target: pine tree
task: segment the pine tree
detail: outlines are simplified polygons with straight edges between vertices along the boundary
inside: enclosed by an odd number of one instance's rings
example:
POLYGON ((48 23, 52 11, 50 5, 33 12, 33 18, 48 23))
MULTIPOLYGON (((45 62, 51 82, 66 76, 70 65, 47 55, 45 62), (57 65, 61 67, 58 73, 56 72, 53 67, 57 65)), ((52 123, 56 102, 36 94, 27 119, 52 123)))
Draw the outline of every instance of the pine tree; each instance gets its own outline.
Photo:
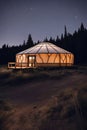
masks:
POLYGON ((55 42, 56 44, 56 45, 60 46, 60 40, 58 35, 55 42))
POLYGON ((27 45, 26 44, 25 39, 23 42, 23 46, 27 45))
POLYGON ((43 42, 48 42, 48 38, 46 37, 43 42))
POLYGON ((81 25, 80 30, 83 31, 85 30, 83 23, 81 23, 81 25))
POLYGON ((64 38, 68 37, 67 36, 67 30, 65 25, 64 30, 64 38))
POLYGON ((57 36, 56 40, 56 44, 57 43, 60 41, 59 36, 57 36))
POLYGON ((32 47, 34 45, 31 34, 29 34, 28 39, 26 44, 28 48, 32 47))
POLYGON ((61 41, 64 39, 63 34, 61 34, 61 41))
POLYGON ((50 43, 54 43, 55 45, 55 38, 54 40, 51 36, 49 40, 50 43))
POLYGON ((2 44, 2 49, 6 49, 7 47, 7 45, 5 43, 3 46, 2 44))

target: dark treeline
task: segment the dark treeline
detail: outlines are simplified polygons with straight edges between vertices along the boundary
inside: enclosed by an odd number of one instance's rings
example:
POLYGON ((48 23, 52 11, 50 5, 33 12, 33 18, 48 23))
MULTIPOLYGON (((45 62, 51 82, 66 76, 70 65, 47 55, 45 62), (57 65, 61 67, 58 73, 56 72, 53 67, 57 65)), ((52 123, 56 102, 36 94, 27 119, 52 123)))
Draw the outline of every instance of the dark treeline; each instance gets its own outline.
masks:
MULTIPOLYGON (((81 24, 80 28, 72 34, 68 33, 67 30, 66 25, 64 29, 64 34, 61 34, 61 38, 58 37, 58 35, 56 39, 52 39, 54 38, 50 37, 50 39, 49 39, 46 37, 43 42, 49 42, 53 43, 58 46, 63 48, 73 53, 75 57, 75 64, 87 64, 87 51, 86 53, 87 45, 87 29, 83 26, 85 25, 81 24)), ((36 43, 34 43, 32 37, 30 33, 26 42, 24 40, 23 44, 16 46, 11 46, 11 47, 5 44, 4 44, 0 50, 0 64, 6 64, 10 61, 14 62, 15 61, 15 57, 16 53, 17 53, 33 46, 39 43, 39 41, 36 43)))

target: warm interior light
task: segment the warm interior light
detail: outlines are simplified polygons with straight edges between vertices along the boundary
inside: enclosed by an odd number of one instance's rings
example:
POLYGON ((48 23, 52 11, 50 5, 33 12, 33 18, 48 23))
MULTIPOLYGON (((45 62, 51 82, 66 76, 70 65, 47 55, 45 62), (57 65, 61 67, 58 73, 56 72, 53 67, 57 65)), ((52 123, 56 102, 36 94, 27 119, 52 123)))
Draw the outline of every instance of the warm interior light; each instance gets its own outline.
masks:
POLYGON ((32 58, 33 57, 29 57, 30 61, 32 58))
POLYGON ((18 66, 20 66, 33 67, 37 65, 35 64, 39 64, 42 65, 40 64, 46 65, 44 64, 48 65, 46 64, 50 65, 54 64, 52 65, 56 64, 55 65, 59 64, 60 66, 64 64, 64 65, 67 64, 68 65, 69 64, 73 64, 74 62, 74 58, 73 54, 69 53, 70 54, 42 54, 28 55, 25 54, 19 55, 16 56, 16 62, 18 66))
POLYGON ((31 67, 31 63, 29 63, 29 67, 31 67))

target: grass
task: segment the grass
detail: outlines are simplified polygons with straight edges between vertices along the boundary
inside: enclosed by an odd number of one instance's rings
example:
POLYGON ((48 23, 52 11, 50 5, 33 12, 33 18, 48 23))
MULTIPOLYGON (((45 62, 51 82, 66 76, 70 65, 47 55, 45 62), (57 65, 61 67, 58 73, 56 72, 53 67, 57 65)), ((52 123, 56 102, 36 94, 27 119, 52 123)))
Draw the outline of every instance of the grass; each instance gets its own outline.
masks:
MULTIPOLYGON (((76 102, 76 99, 73 99, 76 97, 73 97, 75 92, 75 90, 71 90, 73 91, 71 92, 66 93, 67 89, 64 91, 63 92, 62 97, 60 93, 56 98, 59 98, 55 100, 57 101, 56 106, 54 101, 54 105, 50 106, 46 114, 47 117, 45 119, 40 128, 42 130, 48 130, 46 129, 53 130, 51 129, 57 130, 61 130, 61 129, 65 130, 69 129, 73 130, 73 129, 77 130, 81 129, 82 130, 86 130, 87 128, 87 123, 86 125, 87 119, 87 93, 84 93, 85 96, 83 98, 83 94, 80 93, 79 90, 77 90, 78 94, 77 100, 79 105, 79 108, 76 102), (62 125, 63 121, 64 123, 63 125, 65 126, 64 129, 62 125), (59 125, 60 123, 61 125, 61 126, 59 125), (73 125, 74 127, 71 126, 73 125), (71 95, 72 93, 72 97, 71 95), (58 128, 57 126, 58 124, 58 128)), ((81 88, 80 90, 82 93, 83 88, 81 88)), ((84 89, 86 89, 85 87, 84 89)))
POLYGON ((18 108, 15 106, 9 103, 8 101, 0 100, 0 130, 14 130, 12 129, 19 130, 49 130, 55 129, 53 130, 62 130, 60 129, 66 130, 70 130, 68 129, 74 130, 72 129, 79 130, 79 129, 86 130, 87 128, 87 123, 86 125, 87 119, 87 88, 85 87, 77 90, 78 94, 77 99, 78 97, 78 102, 80 109, 81 107, 82 116, 79 110, 79 108, 76 108, 74 98, 73 96, 75 92, 75 89, 69 90, 65 89, 65 90, 60 92, 59 94, 53 97, 45 103, 41 105, 32 105, 26 108, 18 108), (64 125, 65 128, 64 129, 62 125, 64 125), (83 119, 83 123, 82 121, 83 119), (73 128, 72 126, 73 124, 73 128))
MULTIPOLYGON (((61 100, 61 94, 57 95, 57 96, 52 99, 49 100, 48 103, 44 104, 40 106, 29 106, 29 108, 26 108, 22 107, 21 109, 16 107, 17 106, 12 107, 12 104, 11 104, 6 101, 0 101, 0 113, 1 111, 0 118, 0 126, 1 130, 13 130, 13 127, 16 130, 47 130, 45 129, 53 130, 51 129, 57 130, 57 129, 60 130, 60 126, 59 129, 57 128, 57 124, 59 124, 59 122, 62 126, 62 122, 65 122, 66 126, 66 129, 68 129, 68 126, 72 124, 71 123, 73 120, 73 124, 77 122, 76 121, 77 116, 75 107, 73 101, 73 97, 69 96, 71 95, 71 92, 69 92, 67 96, 66 91, 63 91, 63 96, 61 100), (55 98, 57 99, 57 102, 55 102, 55 98), (70 97, 72 98, 69 98, 70 97)), ((83 117, 79 117, 84 119, 85 128, 87 128, 86 122, 87 116, 87 98, 82 96, 82 92, 81 95, 79 92, 78 99, 82 111, 83 113, 83 117)), ((76 130, 80 130, 79 129, 79 124, 76 125, 78 125, 78 129, 74 129, 76 130)), ((73 128, 70 129, 73 130, 73 128)), ((74 89, 73 92, 74 94, 74 89)), ((83 130, 85 130, 84 128, 83 130)))
POLYGON ((78 93, 78 100, 80 107, 80 109, 82 113, 81 113, 84 119, 87 121, 87 87, 84 87, 80 89, 78 93))
MULTIPOLYGON (((11 103, 9 100, 5 99, 0 99, 0 130, 86 130, 87 128, 87 84, 85 83, 78 86, 78 82, 77 84, 77 87, 69 88, 67 88, 67 87, 59 91, 49 99, 42 103, 42 102, 35 104, 32 103, 31 105, 23 106, 15 106, 17 105, 11 103)), ((27 71, 29 72, 18 70, 20 71, 15 71, 9 70, 6 68, 0 68, 0 88, 4 87, 4 88, 8 86, 9 87, 15 87, 17 83, 17 86, 21 87, 21 84, 24 84, 30 82, 36 83, 34 82, 38 81, 36 82, 42 81, 42 82, 49 79, 50 80, 59 80, 67 78, 72 75, 76 76, 75 75, 76 73, 85 75, 86 77, 87 71, 87 67, 78 67, 78 69, 66 69, 46 70, 33 70, 27 71)))
POLYGON ((64 69, 59 68, 51 69, 53 68, 49 69, 30 69, 26 70, 28 69, 22 70, 13 70, 9 69, 6 67, 1 67, 0 70, 0 87, 11 86, 11 87, 14 86, 23 84, 34 81, 37 81, 52 79, 50 80, 55 79, 59 80, 65 76, 71 75, 72 74, 72 70, 70 68, 69 70, 65 68, 66 69, 62 68, 64 69))
POLYGON ((0 102, 0 130, 6 130, 4 129, 10 130, 8 129, 9 121, 11 120, 9 120, 12 115, 13 115, 14 109, 13 105, 8 101, 6 100, 1 99, 0 102))

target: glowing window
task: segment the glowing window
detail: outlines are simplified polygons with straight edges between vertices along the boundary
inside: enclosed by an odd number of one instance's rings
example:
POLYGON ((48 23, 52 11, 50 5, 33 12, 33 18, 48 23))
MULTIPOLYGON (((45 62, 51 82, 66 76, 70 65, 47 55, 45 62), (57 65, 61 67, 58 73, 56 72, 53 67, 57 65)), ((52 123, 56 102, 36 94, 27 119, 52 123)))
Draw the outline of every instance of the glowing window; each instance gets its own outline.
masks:
POLYGON ((29 67, 31 67, 31 63, 30 62, 29 67))
POLYGON ((30 61, 32 58, 33 57, 29 57, 30 61))

